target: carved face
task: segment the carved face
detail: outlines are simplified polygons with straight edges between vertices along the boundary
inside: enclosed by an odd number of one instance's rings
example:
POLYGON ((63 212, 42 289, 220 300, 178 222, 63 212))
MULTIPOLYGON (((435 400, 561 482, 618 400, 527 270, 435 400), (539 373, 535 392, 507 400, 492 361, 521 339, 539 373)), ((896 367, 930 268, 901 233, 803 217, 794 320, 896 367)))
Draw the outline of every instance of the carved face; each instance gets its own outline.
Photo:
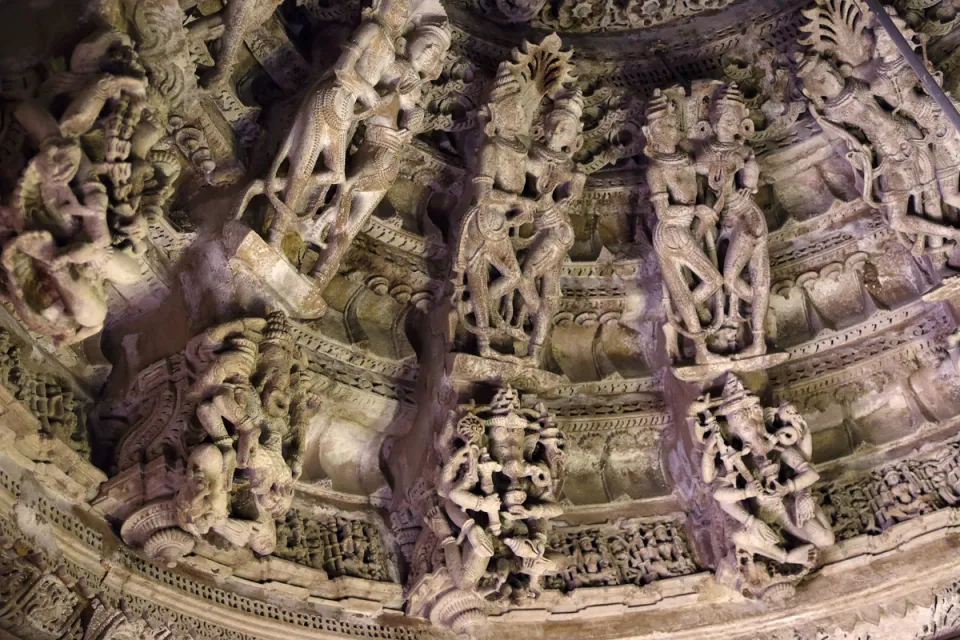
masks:
POLYGON ((46 179, 55 184, 64 185, 74 178, 79 168, 81 157, 80 147, 72 144, 66 145, 53 144, 44 149, 42 153, 37 157, 37 166, 39 170, 46 179))
POLYGON ((767 438, 762 409, 759 405, 753 405, 730 413, 726 416, 730 432, 738 438, 756 454, 765 454, 770 448, 770 444, 767 438))
POLYGON ((440 37, 435 34, 429 32, 415 37, 410 46, 410 62, 423 81, 433 81, 439 77, 443 68, 443 57, 447 47, 440 37))
POLYGON ((189 533, 199 536, 205 535, 215 526, 228 518, 227 495, 222 453, 213 445, 201 445, 192 451, 188 460, 184 483, 177 495, 176 499, 178 520, 182 528, 189 533))
POLYGON ((667 114, 656 118, 645 128, 645 132, 650 142, 663 150, 670 151, 675 150, 682 138, 682 134, 680 130, 678 118, 672 114, 667 114))
POLYGON ((733 103, 725 102, 719 102, 716 106, 713 121, 713 127, 717 140, 724 142, 732 142, 741 138, 746 131, 745 124, 747 117, 746 109, 733 103))
POLYGON ((876 54, 881 58, 887 59, 894 58, 899 56, 899 52, 895 44, 883 28, 876 28, 874 32, 876 54))
POLYGON ((545 144, 550 150, 558 152, 571 153, 576 150, 577 143, 580 133, 579 120, 571 114, 560 112, 550 116, 547 125, 545 144))
POLYGON ((291 377, 289 371, 281 370, 273 370, 265 377, 261 398, 264 409, 268 416, 275 418, 282 418, 288 414, 291 398, 291 377))
POLYGON ((522 133, 524 128, 525 113, 521 100, 514 98, 509 98, 491 108, 491 114, 492 118, 491 123, 500 135, 506 137, 513 137, 522 133))
POLYGON ((804 91, 807 95, 830 99, 840 94, 845 86, 842 77, 826 61, 818 60, 814 65, 802 71, 802 79, 804 91))

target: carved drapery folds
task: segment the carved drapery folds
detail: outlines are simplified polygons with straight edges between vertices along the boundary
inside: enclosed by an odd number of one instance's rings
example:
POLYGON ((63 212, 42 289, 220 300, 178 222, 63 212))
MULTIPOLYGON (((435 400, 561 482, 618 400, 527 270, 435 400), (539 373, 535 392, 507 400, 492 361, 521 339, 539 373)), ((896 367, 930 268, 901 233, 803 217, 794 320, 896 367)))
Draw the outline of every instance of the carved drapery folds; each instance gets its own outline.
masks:
MULTIPOLYGON (((810 49, 797 72, 802 81, 803 91, 811 101, 811 112, 829 138, 845 148, 847 160, 861 179, 863 201, 883 212, 888 224, 915 256, 943 254, 956 245, 960 231, 945 214, 960 207, 960 136, 930 95, 923 92, 919 81, 891 39, 858 0, 838 0, 820 3, 804 12, 808 22, 800 28, 807 36, 799 42, 810 49)), ((906 27, 904 21, 893 14, 893 20, 905 37, 919 47, 924 38, 906 27)))
POLYGON ((299 236, 294 245, 311 249, 313 261, 297 259, 298 266, 310 275, 321 292, 336 273, 348 248, 398 177, 401 148, 428 127, 422 106, 424 86, 440 76, 444 57, 451 43, 444 13, 429 3, 412 0, 382 0, 364 12, 364 22, 354 31, 336 63, 308 89, 288 133, 265 176, 251 183, 239 204, 236 215, 251 217, 251 199, 263 195, 268 203, 266 233, 269 244, 279 251, 290 232, 299 236), (363 132, 356 152, 350 153, 350 140, 359 126, 363 132))
POLYGON ((106 282, 129 284, 140 279, 141 267, 136 255, 142 252, 146 215, 157 215, 173 194, 173 182, 181 169, 176 158, 156 146, 166 134, 166 114, 162 101, 151 99, 145 72, 127 36, 115 31, 101 31, 83 41, 72 53, 68 71, 55 73, 41 86, 35 98, 19 104, 14 114, 39 152, 30 159, 17 184, 2 222, 4 238, 2 257, 3 275, 8 295, 22 321, 31 329, 64 345, 80 341, 101 331, 107 314, 106 282))
POLYGON ((557 501, 564 470, 563 436, 542 404, 532 408, 522 408, 520 394, 508 385, 498 389, 490 405, 464 405, 451 412, 436 440, 435 450, 439 467, 433 481, 435 493, 418 492, 418 512, 423 514, 424 526, 413 550, 409 605, 411 615, 420 615, 460 633, 471 631, 484 622, 489 603, 519 601, 539 596, 543 576, 563 569, 547 546, 550 520, 563 512, 557 501))
POLYGON ((474 335, 480 356, 537 365, 560 297, 560 269, 575 239, 567 208, 581 196, 586 177, 573 163, 573 154, 583 145, 582 126, 583 99, 580 90, 573 86, 571 52, 562 52, 560 38, 551 34, 538 45, 526 44, 522 50, 514 50, 513 60, 502 62, 482 114, 485 125, 470 188, 465 197, 467 206, 459 225, 453 262, 454 302, 457 326, 463 334, 474 335), (519 228, 532 223, 533 235, 521 238, 519 228), (533 141, 537 130, 542 130, 542 139, 533 141))
POLYGON ((293 500, 293 484, 302 472, 305 425, 319 405, 319 398, 312 390, 313 380, 282 313, 276 312, 265 318, 245 318, 214 327, 192 340, 183 354, 160 362, 143 371, 124 405, 104 412, 103 420, 121 432, 115 455, 117 475, 101 489, 100 499, 111 514, 124 522, 120 531, 126 543, 144 548, 149 555, 172 563, 193 550, 198 541, 220 540, 235 548, 248 548, 260 556, 272 553, 277 544, 275 519, 285 517, 293 500))
POLYGON ((735 522, 726 539, 729 550, 717 568, 717 578, 749 596, 780 601, 793 595, 795 585, 816 566, 816 549, 826 549, 835 543, 829 520, 817 502, 810 489, 820 476, 812 465, 812 436, 804 419, 792 405, 785 403, 776 409, 762 407, 758 397, 745 389, 735 374, 728 374, 720 397, 701 396, 690 408, 696 440, 702 445, 702 478, 720 509, 735 522))
POLYGON ((759 167, 752 151, 744 144, 755 128, 738 86, 708 81, 695 81, 689 95, 680 86, 656 92, 647 109, 647 181, 656 218, 653 241, 663 280, 663 297, 667 320, 668 348, 678 364, 687 360, 681 336, 693 344, 695 366, 676 370, 681 377, 712 377, 727 369, 750 370, 771 365, 776 357, 763 357, 767 350, 765 324, 769 305, 770 271, 765 215, 753 198, 758 186, 759 167))

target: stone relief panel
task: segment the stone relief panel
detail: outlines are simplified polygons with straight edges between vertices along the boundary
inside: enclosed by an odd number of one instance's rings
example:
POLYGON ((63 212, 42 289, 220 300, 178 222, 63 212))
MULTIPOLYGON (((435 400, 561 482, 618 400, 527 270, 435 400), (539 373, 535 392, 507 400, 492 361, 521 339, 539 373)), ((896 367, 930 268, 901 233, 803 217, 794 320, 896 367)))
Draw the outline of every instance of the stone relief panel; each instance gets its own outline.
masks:
POLYGON ((118 437, 113 464, 116 476, 102 488, 99 499, 108 513, 122 522, 121 533, 126 543, 145 549, 147 555, 174 564, 201 541, 214 539, 236 549, 248 548, 258 555, 270 555, 277 546, 276 519, 285 517, 293 502, 293 485, 303 472, 306 425, 319 407, 322 382, 312 375, 283 314, 277 311, 266 318, 244 318, 215 327, 191 340, 183 354, 156 364, 141 374, 126 406, 105 415, 118 437))
POLYGON ((558 496, 564 473, 563 434, 543 405, 528 409, 522 408, 520 395, 509 384, 498 389, 489 405, 464 405, 451 412, 434 444, 438 468, 429 491, 426 484, 415 496, 425 502, 410 505, 410 517, 394 521, 405 530, 416 524, 414 513, 420 513, 426 526, 419 531, 411 556, 408 609, 411 615, 425 617, 458 633, 471 632, 483 624, 490 606, 536 598, 543 589, 543 576, 558 571, 555 557, 547 550, 551 520, 562 513, 558 496))
POLYGON ((306 515, 292 508, 277 525, 278 544, 272 555, 292 561, 298 564, 323 570, 330 579, 347 576, 382 582, 392 581, 387 555, 377 523, 361 519, 348 518, 338 513, 306 515))
POLYGON ((851 478, 842 478, 817 488, 817 496, 825 514, 830 518, 831 524, 838 540, 844 540, 863 535, 879 535, 894 525, 930 513, 957 505, 960 500, 960 444, 955 438, 929 452, 912 456, 876 469, 868 474, 851 474, 851 478))
POLYGON ((563 557, 566 568, 544 580, 546 588, 568 591, 580 588, 632 584, 642 586, 657 580, 692 574, 699 571, 681 527, 676 520, 637 520, 616 521, 613 525, 556 530, 551 536, 549 548, 563 557))
POLYGON ((0 384, 40 422, 40 436, 56 438, 84 457, 89 457, 90 449, 87 430, 88 399, 83 393, 76 390, 73 382, 36 367, 29 357, 25 357, 22 343, 5 329, 0 329, 0 384))
POLYGON ((816 567, 817 551, 831 547, 836 540, 828 518, 818 505, 811 489, 820 477, 812 464, 813 442, 808 426, 796 408, 786 403, 775 409, 762 407, 758 397, 746 390, 735 374, 727 374, 720 397, 701 396, 691 407, 696 440, 703 445, 701 478, 710 488, 720 510, 737 523, 727 537, 729 550, 717 566, 717 578, 746 595, 773 601, 783 600, 793 595, 796 584, 816 567))

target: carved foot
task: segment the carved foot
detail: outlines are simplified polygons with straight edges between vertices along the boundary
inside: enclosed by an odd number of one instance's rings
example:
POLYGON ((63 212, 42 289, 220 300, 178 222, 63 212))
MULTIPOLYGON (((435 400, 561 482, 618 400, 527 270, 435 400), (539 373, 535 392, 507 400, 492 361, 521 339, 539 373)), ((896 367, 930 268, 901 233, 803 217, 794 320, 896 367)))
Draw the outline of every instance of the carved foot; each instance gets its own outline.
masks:
POLYGON ((766 354, 767 348, 763 334, 754 334, 753 341, 749 347, 738 353, 732 356, 732 360, 740 360, 762 356, 766 354))

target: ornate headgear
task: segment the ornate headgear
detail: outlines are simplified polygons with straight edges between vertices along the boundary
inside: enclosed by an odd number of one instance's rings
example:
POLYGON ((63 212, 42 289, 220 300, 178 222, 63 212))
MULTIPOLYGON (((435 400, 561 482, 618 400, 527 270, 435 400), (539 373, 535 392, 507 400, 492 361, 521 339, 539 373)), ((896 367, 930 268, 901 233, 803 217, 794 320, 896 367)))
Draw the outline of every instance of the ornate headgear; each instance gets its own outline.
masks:
POLYGON ((652 97, 647 106, 646 114, 647 124, 651 123, 656 120, 666 116, 675 114, 676 110, 675 104, 659 89, 655 89, 652 97))
POLYGON ((451 46, 451 37, 448 31, 443 24, 432 22, 424 22, 416 27, 407 38, 408 42, 412 42, 422 37, 427 36, 435 38, 442 46, 445 50, 451 46))
POLYGON ((267 317, 267 321, 263 336, 263 345, 275 344, 289 351, 293 350, 294 339, 290 331, 288 321, 286 315, 282 312, 279 311, 270 313, 267 317))
POLYGON ((553 106, 547 116, 547 120, 559 117, 569 116, 579 121, 583 113, 584 101, 580 89, 565 90, 554 102, 553 106))
POLYGON ((742 110, 744 114, 748 114, 749 110, 743 95, 736 83, 731 83, 722 88, 715 102, 715 109, 726 107, 732 107, 742 110))
POLYGON ((746 390, 743 384, 737 376, 733 374, 728 374, 724 387, 720 402, 716 410, 718 414, 726 416, 741 410, 756 406, 760 404, 758 397, 746 390))

